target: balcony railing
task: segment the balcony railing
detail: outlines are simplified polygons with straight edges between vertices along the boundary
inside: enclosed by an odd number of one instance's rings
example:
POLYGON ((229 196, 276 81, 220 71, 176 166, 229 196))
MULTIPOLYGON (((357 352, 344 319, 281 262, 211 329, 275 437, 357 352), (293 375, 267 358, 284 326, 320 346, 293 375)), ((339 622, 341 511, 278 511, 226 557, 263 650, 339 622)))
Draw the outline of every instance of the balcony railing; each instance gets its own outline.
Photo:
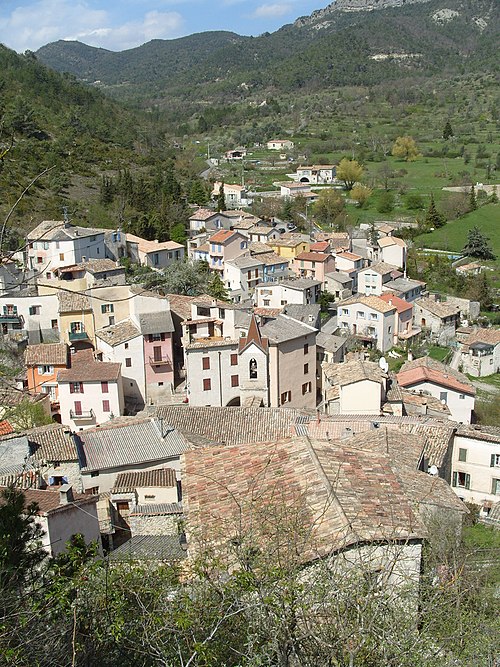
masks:
POLYGON ((1 314, 0 317, 0 323, 17 323, 21 322, 21 315, 20 315, 12 313, 10 314, 1 314))
POLYGON ((153 356, 149 356, 149 361, 150 365, 165 365, 172 366, 172 362, 169 356, 167 355, 162 355, 161 357, 153 356))
POLYGON ((69 340, 70 341, 77 341, 86 340, 89 338, 87 332, 83 331, 74 332, 70 331, 68 332, 69 340))
POLYGON ((84 420, 89 420, 94 419, 95 415, 93 409, 88 409, 90 410, 82 410, 78 412, 73 411, 75 410, 70 410, 70 417, 73 421, 84 420))

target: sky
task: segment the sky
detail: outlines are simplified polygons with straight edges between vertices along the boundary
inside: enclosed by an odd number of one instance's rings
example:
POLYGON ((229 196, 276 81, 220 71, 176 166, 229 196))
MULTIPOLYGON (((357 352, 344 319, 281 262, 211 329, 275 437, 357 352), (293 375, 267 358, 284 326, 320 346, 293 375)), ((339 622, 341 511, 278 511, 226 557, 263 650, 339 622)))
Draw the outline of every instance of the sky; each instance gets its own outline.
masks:
POLYGON ((327 5, 328 1, 312 0, 68 0, 0 0, 0 43, 21 53, 27 50, 35 51, 42 46, 60 39, 80 41, 88 45, 118 51, 136 47, 153 39, 170 39, 208 30, 228 30, 243 35, 258 35, 264 32, 272 32, 284 25, 327 5))

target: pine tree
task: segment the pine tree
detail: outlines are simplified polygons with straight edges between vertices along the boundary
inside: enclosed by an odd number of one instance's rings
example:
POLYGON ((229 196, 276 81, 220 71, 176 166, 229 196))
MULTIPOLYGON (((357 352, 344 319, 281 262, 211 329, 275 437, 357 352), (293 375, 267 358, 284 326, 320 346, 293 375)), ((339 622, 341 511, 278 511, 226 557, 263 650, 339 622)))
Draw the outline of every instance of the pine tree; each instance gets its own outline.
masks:
POLYGON ((443 133, 443 139, 447 140, 451 137, 455 135, 454 134, 449 118, 444 126, 443 133))
POLYGON ((469 207, 471 211, 476 210, 477 208, 477 201, 474 184, 471 187, 469 199, 469 207))
POLYGON ((430 202, 429 207, 426 214, 425 221, 426 226, 436 229, 445 225, 446 221, 445 217, 437 210, 434 198, 432 193, 430 202))
POLYGON ((214 273, 210 279, 207 285, 207 293, 214 298, 220 300, 225 301, 229 301, 229 297, 227 289, 218 273, 214 273))
POLYGON ((218 212, 225 211, 227 210, 224 191, 224 182, 223 180, 220 184, 219 191, 217 197, 217 210, 218 212))
POLYGON ((489 239, 481 232, 477 226, 474 226, 468 233, 467 242, 463 249, 463 253, 470 256, 486 260, 494 260, 496 257, 488 243, 489 239))

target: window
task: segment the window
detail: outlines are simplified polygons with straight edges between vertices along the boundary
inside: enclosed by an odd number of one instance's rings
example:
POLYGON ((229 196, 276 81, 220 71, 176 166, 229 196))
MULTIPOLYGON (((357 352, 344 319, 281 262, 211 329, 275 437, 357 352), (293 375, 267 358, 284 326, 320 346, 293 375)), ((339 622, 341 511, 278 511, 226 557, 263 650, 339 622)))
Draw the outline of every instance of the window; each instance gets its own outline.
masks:
POLYGON ((230 359, 230 365, 232 366, 236 366, 238 363, 238 355, 236 354, 231 354, 230 359))
POLYGON ((283 405, 283 404, 291 401, 292 395, 291 391, 289 391, 281 394, 281 405, 283 405))
POLYGON ((109 400, 103 400, 102 403, 102 408, 103 412, 108 413, 110 412, 110 404, 109 400))
POLYGON ((253 357, 249 362, 249 375, 250 379, 257 379, 258 375, 257 362, 253 357))
POLYGON ((108 326, 111 326, 115 324, 115 317, 113 316, 109 316, 108 320, 108 326))
POLYGON ((238 387, 239 385, 239 376, 237 375, 232 375, 231 378, 231 387, 238 387))
POLYGON ((304 395, 311 392, 311 382, 307 382, 302 385, 302 395, 304 395))
POLYGON ((203 379, 203 390, 206 391, 210 391, 211 389, 211 380, 210 378, 207 378, 203 379))
POLYGON ((389 326, 388 329, 388 333, 391 333, 392 331, 392 326, 389 326))
POLYGON ((60 253, 59 255, 59 259, 60 261, 64 261, 64 253, 60 253))
POLYGON ((500 479, 492 479, 492 494, 496 495, 500 495, 500 479))
POLYGON ((465 395, 463 394, 459 394, 459 399, 464 400, 465 400, 465 395))
POLYGON ((125 343, 124 345, 124 349, 127 350, 129 347, 129 343, 125 343))
POLYGON ((53 277, 52 276, 50 272, 46 272, 46 279, 49 280, 53 277))
POLYGON ((84 332, 84 328, 82 322, 77 321, 75 322, 71 322, 70 325, 70 331, 72 334, 84 332))
POLYGON ((132 366, 132 359, 130 358, 125 358, 125 366, 129 368, 132 366))
POLYGON ((39 264, 43 262, 43 257, 39 256, 37 256, 37 263, 39 264))
POLYGON ((492 454, 491 457, 490 463, 490 467, 500 467, 500 454, 492 454))
POLYGON ((29 309, 29 315, 39 315, 40 313, 41 307, 37 305, 33 306, 30 306, 29 309))
POLYGON ((362 311, 357 311, 356 317, 358 318, 356 319, 365 319, 365 313, 362 311))
POLYGON ((81 401, 75 401, 74 404, 74 414, 77 415, 82 415, 82 405, 81 401))
POLYGON ((447 401, 447 392, 440 392, 440 401, 446 403, 447 401))
POLYGON ((303 371, 304 375, 307 375, 309 372, 309 365, 307 362, 305 365, 304 363, 303 371))
POLYGON ((109 313, 113 313, 114 311, 114 305, 112 304, 102 304, 101 306, 101 310, 102 314, 109 313))
POLYGON ((70 393, 84 393, 84 386, 82 382, 71 382, 70 385, 70 393))
POLYGON ((470 489, 470 474, 462 472, 453 472, 453 476, 452 485, 454 487, 460 487, 470 489))
POLYGON ((53 374, 54 370, 54 367, 50 365, 40 365, 42 366, 38 366, 38 373, 41 374, 53 374))
POLYGON ((225 319, 225 309, 221 308, 219 308, 219 318, 221 319, 225 319))
POLYGON ((205 370, 209 370, 210 368, 210 358, 208 357, 203 357, 202 360, 202 369, 205 370))
POLYGON ((154 253, 153 256, 153 263, 156 267, 159 263, 159 255, 158 253, 154 253))
POLYGON ((467 458, 467 449, 461 448, 459 448, 459 453, 458 460, 461 462, 466 462, 467 458))
POLYGON ((309 351, 309 346, 307 342, 305 345, 304 343, 304 345, 303 352, 304 350, 304 355, 307 355, 309 351))
POLYGON ((264 299, 263 301, 264 307, 266 307, 270 306, 270 300, 268 299, 264 299))
POLYGON ((99 476, 99 471, 92 471, 91 473, 91 477, 95 477, 99 476))
POLYGON ((342 315, 349 315, 349 310, 345 308, 342 308, 342 315))
POLYGON ((51 321, 51 328, 57 330, 58 328, 58 320, 56 319, 52 320, 51 321))
POLYGON ((378 320, 378 314, 374 313, 371 313, 370 315, 370 319, 373 320, 378 320))
POLYGON ((49 243, 48 241, 44 241, 43 244, 43 248, 44 250, 48 250, 49 248, 49 243))
POLYGON ((101 392, 104 393, 109 393, 109 388, 108 381, 101 381, 101 392))

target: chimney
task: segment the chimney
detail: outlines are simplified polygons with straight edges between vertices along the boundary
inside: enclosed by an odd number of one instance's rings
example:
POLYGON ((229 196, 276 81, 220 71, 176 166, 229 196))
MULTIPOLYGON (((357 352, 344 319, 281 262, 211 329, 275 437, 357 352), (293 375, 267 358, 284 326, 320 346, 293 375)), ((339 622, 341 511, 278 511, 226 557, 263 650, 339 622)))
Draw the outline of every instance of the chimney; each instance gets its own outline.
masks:
POLYGON ((154 243, 157 244, 159 243, 159 240, 158 239, 154 239, 154 243))
POLYGON ((59 488, 60 500, 60 505, 66 505, 74 501, 74 498, 72 486, 69 484, 64 484, 59 488))

